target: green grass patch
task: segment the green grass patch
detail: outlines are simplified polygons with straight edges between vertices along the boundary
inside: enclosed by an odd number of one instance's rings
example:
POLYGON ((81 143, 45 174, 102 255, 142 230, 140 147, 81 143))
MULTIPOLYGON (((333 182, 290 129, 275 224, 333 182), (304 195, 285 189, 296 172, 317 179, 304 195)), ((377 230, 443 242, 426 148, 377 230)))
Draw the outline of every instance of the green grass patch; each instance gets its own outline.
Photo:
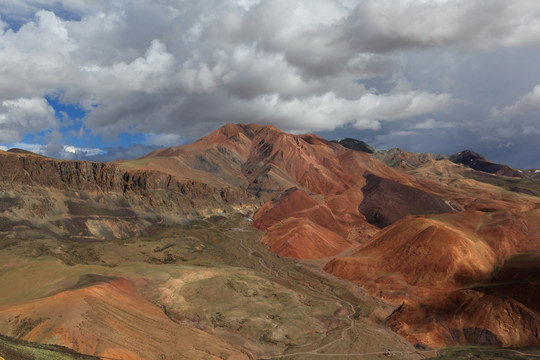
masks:
POLYGON ((19 360, 97 360, 100 358, 91 356, 79 354, 69 349, 59 346, 46 345, 27 342, 0 335, 0 359, 10 360, 14 359, 19 360))

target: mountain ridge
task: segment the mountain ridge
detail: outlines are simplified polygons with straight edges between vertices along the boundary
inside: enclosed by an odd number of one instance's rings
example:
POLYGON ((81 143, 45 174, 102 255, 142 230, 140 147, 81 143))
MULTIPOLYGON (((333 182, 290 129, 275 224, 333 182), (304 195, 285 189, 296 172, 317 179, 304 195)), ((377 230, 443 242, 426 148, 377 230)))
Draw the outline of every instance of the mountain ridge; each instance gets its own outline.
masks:
POLYGON ((342 140, 332 140, 332 141, 352 150, 364 152, 371 154, 389 166, 409 170, 431 160, 438 160, 447 159, 457 164, 461 164, 475 170, 487 173, 511 177, 524 178, 533 177, 540 172, 540 170, 534 169, 517 169, 505 164, 494 163, 485 157, 472 150, 465 150, 449 155, 427 153, 419 153, 409 152, 398 148, 394 148, 386 150, 377 150, 365 142, 351 138, 347 138, 342 140))

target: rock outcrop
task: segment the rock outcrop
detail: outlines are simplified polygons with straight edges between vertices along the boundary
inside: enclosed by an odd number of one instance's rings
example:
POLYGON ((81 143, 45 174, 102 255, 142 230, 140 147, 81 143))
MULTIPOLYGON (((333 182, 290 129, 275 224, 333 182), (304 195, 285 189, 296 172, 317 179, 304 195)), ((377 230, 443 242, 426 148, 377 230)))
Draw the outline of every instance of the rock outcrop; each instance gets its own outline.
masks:
POLYGON ((49 236, 70 238, 74 240, 87 241, 126 237, 144 232, 150 225, 164 223, 182 223, 193 217, 216 215, 229 211, 252 212, 259 207, 260 201, 240 188, 226 185, 221 186, 179 177, 155 170, 122 168, 121 164, 57 160, 29 154, 2 152, 0 156, 0 197, 1 201, 0 214, 0 236, 14 236, 18 233, 39 233, 49 236))

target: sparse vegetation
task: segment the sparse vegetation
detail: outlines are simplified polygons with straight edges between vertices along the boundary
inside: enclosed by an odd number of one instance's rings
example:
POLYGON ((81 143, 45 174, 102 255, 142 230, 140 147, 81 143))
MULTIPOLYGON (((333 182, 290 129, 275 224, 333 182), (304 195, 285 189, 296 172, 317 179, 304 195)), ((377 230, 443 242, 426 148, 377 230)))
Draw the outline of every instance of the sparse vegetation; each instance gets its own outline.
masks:
POLYGON ((493 348, 471 347, 465 348, 455 348, 439 350, 437 357, 431 358, 429 359, 446 360, 527 360, 540 359, 540 348, 493 348))
POLYGON ((6 360, 99 360, 99 358, 80 354, 64 347, 30 343, 0 335, 0 359, 4 358, 6 360))
POLYGON ((538 196, 540 197, 540 179, 514 178, 498 176, 476 172, 465 172, 468 177, 474 180, 486 183, 497 186, 512 192, 522 193, 527 195, 538 196))
MULTIPOLYGON (((287 259, 271 254, 259 240, 261 234, 250 225, 241 214, 230 214, 229 216, 195 220, 185 225, 157 227, 151 233, 141 237, 86 243, 72 243, 56 239, 41 239, 19 242, 17 246, 0 251, 1 260, 6 263, 31 253, 31 267, 14 264, 11 273, 13 279, 23 276, 30 280, 23 285, 17 286, 0 279, 0 286, 11 289, 9 296, 3 296, 4 304, 15 303, 28 299, 43 298, 65 290, 74 290, 112 281, 117 278, 144 279, 138 290, 153 303, 159 306, 171 320, 199 328, 234 343, 241 341, 246 350, 262 356, 284 353, 292 354, 289 359, 302 359, 302 354, 317 352, 319 348, 336 353, 379 351, 378 343, 395 341, 391 333, 369 320, 370 312, 381 305, 349 283, 342 282, 321 272, 316 261, 287 259), (366 341, 357 341, 359 332, 366 341)), ((405 346, 395 343, 405 351, 414 351, 405 346)), ((389 307, 385 311, 390 313, 393 308, 389 307)))

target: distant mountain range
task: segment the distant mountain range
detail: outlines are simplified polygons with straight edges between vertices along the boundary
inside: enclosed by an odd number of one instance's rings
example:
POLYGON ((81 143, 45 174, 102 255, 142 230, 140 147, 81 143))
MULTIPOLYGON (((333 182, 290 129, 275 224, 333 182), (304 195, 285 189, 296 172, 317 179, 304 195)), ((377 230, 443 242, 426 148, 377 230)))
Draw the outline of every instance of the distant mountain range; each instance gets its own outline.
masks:
POLYGON ((469 149, 450 156, 408 152, 398 149, 378 150, 359 140, 328 141, 314 134, 290 135, 272 126, 228 124, 191 144, 157 150, 139 159, 104 163, 50 159, 20 150, 0 151, 0 256, 11 277, 0 279, 3 288, 22 284, 38 270, 44 279, 31 291, 18 285, 12 297, 0 298, 0 334, 34 342, 62 345, 87 355, 133 358, 168 358, 164 346, 177 341, 162 330, 171 327, 189 340, 175 350, 188 351, 197 358, 207 342, 211 354, 222 352, 232 358, 308 355, 300 346, 313 346, 308 350, 322 355, 324 346, 316 344, 338 338, 344 354, 354 348, 349 332, 363 311, 354 302, 365 301, 364 326, 377 329, 387 341, 415 359, 414 348, 384 330, 384 324, 418 349, 465 345, 516 346, 540 345, 540 312, 538 296, 540 261, 540 171, 515 169, 494 163, 469 149), (130 326, 145 326, 154 334, 143 343, 151 350, 142 355, 143 345, 130 342, 130 326), (379 299, 377 303, 358 295, 337 291, 344 282, 328 275, 349 281, 379 299), (285 302, 298 310, 317 332, 303 328, 281 304, 285 302), (260 250, 246 244, 242 234, 259 234, 260 250), (62 314, 56 309, 73 305, 79 310, 62 314), (240 218, 243 225, 217 225, 240 218), (315 292, 314 275, 325 286, 315 292), (216 268, 223 257, 237 259, 216 268), (312 314, 318 303, 325 304, 319 315, 312 314), (328 301, 340 305, 329 313, 328 301), (246 308, 264 303, 248 315, 246 308), (107 334, 102 346, 96 335, 107 334), (221 305, 204 305, 210 299, 221 305), (213 245, 223 249, 212 254, 213 245))
POLYGON ((437 160, 448 159, 457 164, 461 164, 476 170, 483 172, 510 177, 527 178, 540 178, 540 169, 530 169, 526 170, 520 169, 515 169, 507 165, 494 163, 481 155, 471 150, 465 150, 449 156, 447 155, 424 153, 412 153, 395 148, 388 150, 377 150, 371 146, 364 142, 356 139, 347 138, 345 139, 332 141, 350 149, 365 152, 371 154, 388 165, 393 167, 412 168, 416 167, 430 160, 437 160))

